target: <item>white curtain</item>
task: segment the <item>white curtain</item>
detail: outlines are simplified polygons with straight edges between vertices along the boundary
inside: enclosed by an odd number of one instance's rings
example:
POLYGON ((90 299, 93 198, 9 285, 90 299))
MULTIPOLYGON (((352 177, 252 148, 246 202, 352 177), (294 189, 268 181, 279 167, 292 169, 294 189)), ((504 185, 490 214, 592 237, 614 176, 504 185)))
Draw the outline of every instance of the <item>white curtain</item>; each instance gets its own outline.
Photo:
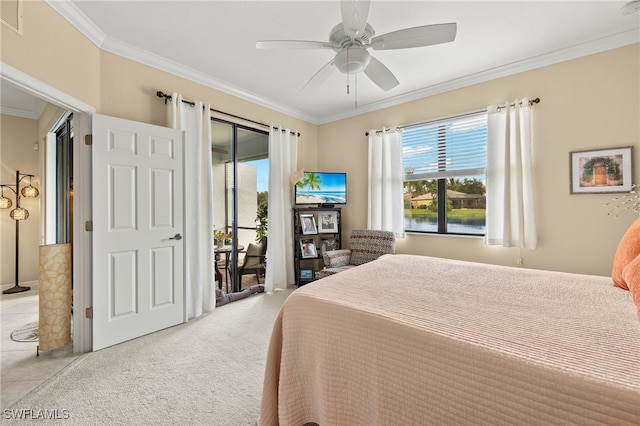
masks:
POLYGON ((184 163, 185 217, 184 243, 186 300, 188 318, 195 318, 215 308, 214 242, 213 237, 213 190, 211 144, 211 124, 210 105, 197 100, 194 106, 184 103, 181 95, 172 93, 169 117, 170 126, 185 131, 184 163))
POLYGON ((488 107, 487 177, 486 244, 533 249, 537 248, 537 240, 532 171, 532 113, 528 98, 524 98, 498 107, 494 106, 488 107))
POLYGON ((381 131, 369 130, 368 171, 369 182, 368 189, 368 229, 393 231, 397 237, 404 237, 403 177, 402 162, 402 137, 400 131, 384 129, 381 131))
POLYGON ((293 260, 292 210, 293 204, 293 190, 289 177, 297 168, 298 139, 297 132, 292 133, 288 128, 280 130, 276 127, 271 126, 269 136, 269 177, 268 212, 267 266, 265 280, 265 289, 268 293, 278 289, 285 289, 287 285, 295 283, 295 278, 293 260))

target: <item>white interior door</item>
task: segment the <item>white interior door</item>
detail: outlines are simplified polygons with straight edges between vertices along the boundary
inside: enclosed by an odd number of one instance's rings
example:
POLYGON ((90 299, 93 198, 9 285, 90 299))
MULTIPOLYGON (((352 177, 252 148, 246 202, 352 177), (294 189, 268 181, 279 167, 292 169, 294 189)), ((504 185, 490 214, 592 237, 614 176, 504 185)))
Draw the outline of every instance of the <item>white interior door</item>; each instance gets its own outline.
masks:
POLYGON ((183 131, 94 114, 93 119, 92 173, 93 247, 93 351, 185 322, 185 293, 183 273, 183 208, 184 202, 183 179, 183 131))

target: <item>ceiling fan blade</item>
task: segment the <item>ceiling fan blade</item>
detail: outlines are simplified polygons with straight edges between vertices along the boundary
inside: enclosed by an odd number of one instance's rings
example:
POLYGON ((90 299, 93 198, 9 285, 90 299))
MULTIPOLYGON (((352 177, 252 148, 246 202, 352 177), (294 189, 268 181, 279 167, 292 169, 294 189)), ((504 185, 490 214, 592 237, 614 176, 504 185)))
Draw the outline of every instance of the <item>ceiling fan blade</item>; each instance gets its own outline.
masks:
POLYGON ((375 50, 384 50, 408 48, 427 46, 454 41, 456 36, 457 28, 457 23, 447 23, 445 24, 438 24, 421 26, 400 30, 374 37, 371 42, 371 47, 375 50))
POLYGON ((397 86, 399 82, 391 71, 384 65, 378 60, 372 56, 368 65, 364 70, 364 73, 378 86, 385 91, 387 91, 397 86))
POLYGON ((370 5, 370 0, 341 0, 341 9, 342 21, 345 34, 349 36, 353 40, 364 33, 369 13, 370 5))
POLYGON ((301 90, 312 90, 316 89, 325 82, 328 77, 333 73, 334 67, 335 59, 333 59, 326 64, 318 71, 314 74, 301 90))
POLYGON ((334 47, 331 43, 314 41, 294 40, 268 40, 264 41, 256 41, 256 49, 267 49, 271 50, 280 49, 333 49, 334 47))

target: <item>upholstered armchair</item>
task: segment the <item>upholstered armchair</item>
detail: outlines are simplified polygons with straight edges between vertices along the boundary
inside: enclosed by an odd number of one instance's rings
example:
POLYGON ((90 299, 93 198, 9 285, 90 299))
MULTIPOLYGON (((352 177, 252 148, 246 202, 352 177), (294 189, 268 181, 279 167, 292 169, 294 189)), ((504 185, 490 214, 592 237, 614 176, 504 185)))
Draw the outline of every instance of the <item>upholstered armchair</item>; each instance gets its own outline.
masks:
POLYGON ((354 267, 374 260, 382 255, 395 253, 396 243, 395 234, 390 231, 354 229, 349 238, 349 243, 350 249, 341 249, 323 252, 323 258, 325 267, 317 273, 317 278, 319 279, 354 267))

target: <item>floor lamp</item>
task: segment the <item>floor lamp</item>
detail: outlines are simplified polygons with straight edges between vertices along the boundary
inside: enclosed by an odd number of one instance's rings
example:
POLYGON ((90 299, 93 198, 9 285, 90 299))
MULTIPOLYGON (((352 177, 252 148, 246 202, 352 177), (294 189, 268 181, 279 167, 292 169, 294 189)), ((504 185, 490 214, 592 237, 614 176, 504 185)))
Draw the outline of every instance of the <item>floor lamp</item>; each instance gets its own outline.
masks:
POLYGON ((16 205, 14 209, 10 211, 10 216, 15 222, 15 286, 3 291, 4 294, 9 294, 22 292, 30 290, 30 287, 22 286, 19 285, 19 224, 21 220, 26 220, 29 216, 29 211, 20 206, 21 195, 26 198, 36 198, 39 194, 39 190, 31 185, 31 179, 35 176, 30 174, 22 174, 16 170, 16 184, 1 184, 0 208, 5 209, 11 208, 12 204, 12 200, 4 196, 4 189, 7 188, 15 193, 16 205), (21 181, 29 177, 29 185, 24 187, 20 190, 19 186, 21 181))

